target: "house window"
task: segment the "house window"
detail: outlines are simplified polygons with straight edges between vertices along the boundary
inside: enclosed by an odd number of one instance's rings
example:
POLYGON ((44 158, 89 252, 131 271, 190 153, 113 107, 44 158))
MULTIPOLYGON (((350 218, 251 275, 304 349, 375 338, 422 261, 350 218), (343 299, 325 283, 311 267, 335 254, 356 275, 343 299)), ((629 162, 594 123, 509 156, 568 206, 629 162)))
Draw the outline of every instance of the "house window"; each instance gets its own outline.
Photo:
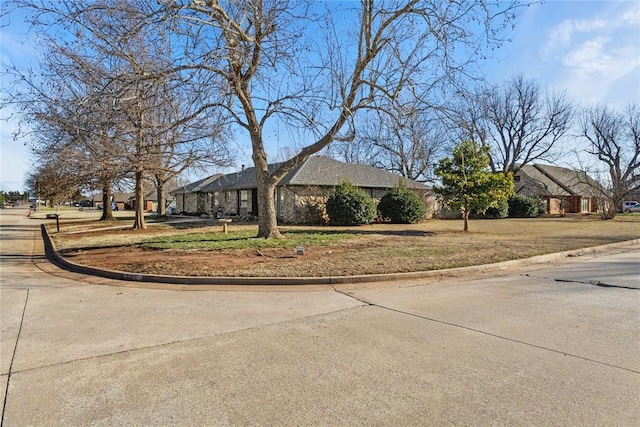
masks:
POLYGON ((517 182, 515 183, 520 182, 521 178, 519 175, 515 175, 517 176, 514 176, 514 181, 517 182))
POLYGON ((586 213, 590 212, 590 199, 588 198, 582 198, 581 203, 582 201, 581 211, 582 213, 586 213))
POLYGON ((246 190, 241 190, 240 193, 240 206, 241 210, 243 207, 244 209, 248 208, 248 191, 246 190))
POLYGON ((227 191, 225 193, 225 202, 229 202, 230 197, 230 193, 231 192, 227 191))

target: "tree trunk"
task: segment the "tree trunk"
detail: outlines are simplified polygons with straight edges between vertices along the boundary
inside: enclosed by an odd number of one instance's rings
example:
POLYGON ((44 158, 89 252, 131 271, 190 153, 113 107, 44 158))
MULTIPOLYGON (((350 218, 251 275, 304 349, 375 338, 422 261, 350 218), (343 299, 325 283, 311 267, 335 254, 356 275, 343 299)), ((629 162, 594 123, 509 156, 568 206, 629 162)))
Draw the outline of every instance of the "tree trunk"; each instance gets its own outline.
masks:
POLYGON ((258 238, 283 238, 282 234, 278 231, 276 212, 274 198, 276 184, 271 181, 266 168, 263 171, 256 167, 258 212, 258 238))
POLYGON ((166 217, 166 196, 165 192, 164 181, 158 180, 157 181, 157 217, 166 217))
POLYGON ((102 195, 103 207, 102 213, 100 221, 113 221, 114 219, 112 210, 111 205, 111 199, 112 195, 110 185, 106 184, 103 189, 102 195))
POLYGON ((135 211, 135 221, 132 229, 146 229, 147 227, 144 218, 144 206, 143 181, 143 175, 142 171, 136 171, 135 178, 136 183, 135 186, 135 198, 136 202, 135 211))
POLYGON ((463 230, 464 232, 468 232, 469 231, 468 224, 469 212, 467 211, 463 211, 464 228, 463 230))
POLYGON ((605 201, 602 205, 600 212, 600 217, 605 220, 607 220, 615 218, 617 214, 618 208, 623 202, 617 202, 609 199, 605 201))

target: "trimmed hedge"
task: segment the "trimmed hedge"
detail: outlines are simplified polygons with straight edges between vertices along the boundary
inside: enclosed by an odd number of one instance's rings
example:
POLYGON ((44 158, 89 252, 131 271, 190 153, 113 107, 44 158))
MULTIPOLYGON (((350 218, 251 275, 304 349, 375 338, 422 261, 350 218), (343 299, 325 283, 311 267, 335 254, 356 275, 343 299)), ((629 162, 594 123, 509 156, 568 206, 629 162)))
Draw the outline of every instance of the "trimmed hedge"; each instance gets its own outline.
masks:
POLYGON ((383 219, 389 220, 393 223, 407 224, 417 222, 423 219, 426 214, 426 209, 421 199, 414 191, 402 186, 397 186, 388 191, 380 200, 378 206, 378 210, 383 219))
POLYGON ((376 216, 376 211, 375 202, 367 193, 348 182, 344 182, 341 186, 337 188, 328 198, 326 204, 326 211, 331 225, 344 225, 348 226, 365 224, 369 224, 373 222, 376 216))

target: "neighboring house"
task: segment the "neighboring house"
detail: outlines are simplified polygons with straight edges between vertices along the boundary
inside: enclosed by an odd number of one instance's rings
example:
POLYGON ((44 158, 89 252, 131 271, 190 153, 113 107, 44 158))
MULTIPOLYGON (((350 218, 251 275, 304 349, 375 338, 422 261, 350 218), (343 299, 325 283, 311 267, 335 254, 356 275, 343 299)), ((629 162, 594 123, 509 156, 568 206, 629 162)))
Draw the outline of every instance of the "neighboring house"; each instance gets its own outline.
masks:
POLYGON ((588 213, 597 211, 597 189, 600 185, 585 173, 561 167, 535 164, 522 166, 514 175, 515 187, 515 193, 525 195, 534 195, 546 201, 548 214, 576 213, 588 213))
MULTIPOLYGON (((129 203, 131 196, 135 196, 134 193, 113 192, 111 199, 111 202, 117 205, 118 210, 131 209, 131 205, 129 203)), ((103 202, 102 198, 104 194, 100 193, 95 193, 91 199, 92 203, 92 207, 97 208, 102 208, 103 202)))
POLYGON ((212 214, 213 202, 211 199, 212 194, 208 194, 202 191, 203 187, 222 176, 222 174, 216 174, 175 189, 168 193, 175 197, 175 209, 177 213, 192 214, 212 214))
MULTIPOLYGON (((153 191, 143 196, 143 211, 150 212, 157 212, 157 191, 153 191)), ((128 200, 127 204, 130 206, 130 209, 135 210, 136 206, 136 197, 134 193, 128 200)))
MULTIPOLYGON (((279 221, 286 223, 322 223, 326 199, 336 187, 347 181, 363 189, 376 200, 403 180, 406 186, 419 193, 426 203, 429 217, 432 213, 434 200, 430 195, 430 188, 422 184, 372 166, 345 163, 323 156, 313 156, 290 171, 280 182, 276 188, 275 195, 276 214, 279 221)), ((226 215, 257 216, 258 212, 255 168, 248 168, 237 172, 215 177, 210 177, 171 192, 176 198, 178 211, 197 214, 214 214, 220 210, 226 215), (189 196, 195 194, 199 204, 195 205, 180 202, 181 194, 186 203, 189 196)), ((281 164, 273 164, 268 166, 270 172, 275 171, 281 164)))

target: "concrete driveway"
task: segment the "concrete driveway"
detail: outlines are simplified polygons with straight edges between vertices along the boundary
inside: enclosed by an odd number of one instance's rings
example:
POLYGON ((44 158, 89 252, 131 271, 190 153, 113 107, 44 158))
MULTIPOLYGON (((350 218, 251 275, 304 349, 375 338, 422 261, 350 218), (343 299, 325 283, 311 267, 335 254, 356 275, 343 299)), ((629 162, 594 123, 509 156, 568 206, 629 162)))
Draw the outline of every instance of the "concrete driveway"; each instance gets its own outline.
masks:
POLYGON ((411 282, 339 287, 201 288, 197 290, 138 288, 123 283, 62 272, 42 259, 42 247, 36 221, 23 219, 17 210, 6 209, 0 213, 1 383, 4 425, 552 425, 640 425, 640 292, 633 288, 640 279, 640 246, 627 247, 605 256, 575 259, 569 264, 530 266, 494 277, 411 282))

